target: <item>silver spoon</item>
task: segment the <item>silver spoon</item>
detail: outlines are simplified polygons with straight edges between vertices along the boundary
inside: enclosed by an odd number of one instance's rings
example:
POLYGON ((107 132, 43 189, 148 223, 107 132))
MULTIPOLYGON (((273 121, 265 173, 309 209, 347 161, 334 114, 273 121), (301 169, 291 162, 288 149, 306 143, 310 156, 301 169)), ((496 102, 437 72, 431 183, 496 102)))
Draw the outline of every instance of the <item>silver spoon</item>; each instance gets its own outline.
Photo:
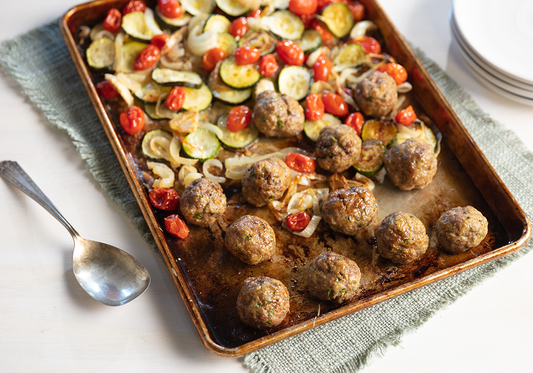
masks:
POLYGON ((81 287, 92 297, 105 305, 112 306, 124 305, 141 295, 148 287, 151 281, 149 273, 143 265, 128 253, 111 245, 82 238, 47 197, 20 166, 16 161, 1 161, 0 166, 0 175, 38 203, 61 223, 69 232, 74 240, 73 263, 73 272, 81 287))

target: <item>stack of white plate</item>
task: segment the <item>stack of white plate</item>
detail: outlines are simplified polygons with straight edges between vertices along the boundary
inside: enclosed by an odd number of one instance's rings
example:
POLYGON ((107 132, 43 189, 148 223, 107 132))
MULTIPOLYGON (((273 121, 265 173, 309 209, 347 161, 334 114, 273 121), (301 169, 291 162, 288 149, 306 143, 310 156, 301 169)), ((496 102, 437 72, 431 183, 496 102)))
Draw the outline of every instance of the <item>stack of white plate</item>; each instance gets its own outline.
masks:
POLYGON ((451 28, 459 50, 471 71, 486 87, 503 96, 521 103, 533 106, 533 0, 454 0, 451 16, 451 28))

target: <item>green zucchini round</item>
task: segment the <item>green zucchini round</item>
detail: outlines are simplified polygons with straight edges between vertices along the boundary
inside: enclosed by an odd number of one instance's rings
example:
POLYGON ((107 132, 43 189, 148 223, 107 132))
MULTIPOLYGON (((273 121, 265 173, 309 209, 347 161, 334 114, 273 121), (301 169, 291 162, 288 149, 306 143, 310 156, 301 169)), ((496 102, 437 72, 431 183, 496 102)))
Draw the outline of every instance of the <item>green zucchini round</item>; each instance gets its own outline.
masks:
POLYGON ((325 113, 322 119, 314 121, 305 121, 304 126, 304 132, 307 137, 314 142, 316 142, 318 138, 320 131, 324 128, 331 125, 336 124, 342 124, 341 120, 331 114, 325 113))
POLYGON ((222 62, 220 69, 220 77, 225 84, 236 89, 250 89, 256 82, 260 80, 261 76, 256 64, 242 65, 237 64, 234 56, 230 56, 222 62))
POLYGON ((164 159, 158 154, 153 150, 151 142, 156 138, 161 138, 168 141, 170 143, 173 137, 172 133, 161 129, 157 129, 147 132, 143 138, 141 146, 143 154, 147 157, 153 159, 164 159))
POLYGON ((235 0, 216 0, 217 7, 225 13, 231 16, 236 17, 240 16, 248 12, 249 8, 243 5, 237 1, 235 0))
POLYGON ((115 44, 112 40, 105 38, 101 38, 91 43, 86 52, 87 62, 90 67, 96 70, 110 69, 115 59, 115 44))
POLYGON ((185 91, 185 99, 182 107, 184 110, 197 111, 201 111, 207 109, 211 103, 212 99, 212 94, 208 87, 203 83, 202 86, 198 89, 184 87, 185 91))
POLYGON ((239 47, 243 47, 248 46, 254 48, 258 50, 262 56, 273 53, 276 47, 277 40, 270 32, 263 30, 254 29, 250 29, 239 41, 239 47))
POLYGON ((322 38, 316 30, 312 29, 309 29, 304 31, 301 39, 295 42, 301 47, 305 54, 309 54, 315 51, 322 46, 322 38))
POLYGON ((306 67, 300 66, 286 66, 281 71, 278 78, 278 88, 280 93, 289 95, 290 96, 297 100, 301 100, 306 97, 309 92, 309 89, 311 85, 311 73, 306 67))
POLYGON ((236 132, 232 132, 227 129, 227 114, 223 114, 218 118, 217 123, 218 127, 222 130, 223 136, 218 138, 225 146, 236 149, 240 149, 245 148, 257 140, 259 132, 255 126, 250 125, 240 131, 236 132))
POLYGON ((389 120, 376 120, 372 119, 366 121, 363 125, 361 135, 363 141, 374 139, 381 141, 386 147, 396 136, 397 132, 397 126, 393 121, 389 120))
POLYGON ((146 104, 145 102, 144 106, 144 110, 147 115, 152 119, 157 121, 164 120, 172 119, 176 114, 177 116, 178 111, 173 111, 169 109, 166 105, 162 104, 160 105, 159 110, 160 111, 156 112, 156 104, 146 104))
POLYGON ((215 134, 203 128, 199 128, 186 136, 182 145, 184 153, 191 158, 198 159, 201 161, 214 158, 218 154, 220 147, 220 143, 215 134))
POLYGON ((352 12, 346 4, 341 2, 338 2, 327 5, 322 11, 321 18, 326 26, 333 35, 338 38, 342 38, 348 35, 352 29, 354 25, 354 20, 352 12))
POLYGON ((156 21, 164 27, 174 31, 188 24, 192 17, 189 13, 183 12, 181 16, 177 18, 169 18, 162 15, 159 9, 159 6, 156 6, 155 11, 155 17, 156 21))
POLYGON ((382 142, 378 140, 374 139, 363 141, 361 148, 361 153, 358 159, 354 165, 353 165, 356 170, 363 175, 367 176, 371 176, 375 174, 380 171, 384 164, 384 160, 386 148, 382 142))

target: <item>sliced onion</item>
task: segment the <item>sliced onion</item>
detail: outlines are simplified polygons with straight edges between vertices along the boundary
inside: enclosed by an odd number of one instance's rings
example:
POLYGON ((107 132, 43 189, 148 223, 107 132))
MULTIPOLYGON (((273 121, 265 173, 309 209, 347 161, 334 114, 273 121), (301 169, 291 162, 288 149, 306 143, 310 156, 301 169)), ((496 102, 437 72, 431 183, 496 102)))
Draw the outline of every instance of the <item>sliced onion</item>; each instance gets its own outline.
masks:
POLYGON ((107 38, 113 41, 115 40, 115 38, 114 34, 104 29, 95 33, 92 40, 98 40, 103 38, 107 38))
POLYGON ((129 73, 125 73, 122 75, 124 75, 131 80, 137 82, 141 84, 147 83, 151 78, 152 71, 150 69, 146 69, 146 70, 137 71, 129 73))
POLYGON ((198 173, 198 170, 194 167, 190 165, 186 165, 182 166, 178 173, 178 181, 182 184, 183 184, 186 176, 191 173, 198 173))
POLYGON ((116 73, 117 80, 131 91, 136 91, 142 88, 142 84, 132 79, 125 74, 123 73, 118 73, 117 75, 116 73))
POLYGON ((223 171, 223 165, 221 161, 217 159, 210 159, 205 162, 204 162, 202 170, 205 177, 210 179, 215 182, 222 183, 226 182, 226 178, 222 177, 219 177, 214 175, 209 172, 209 168, 212 167, 218 168, 223 171))
POLYGON ((175 175, 172 169, 162 163, 154 162, 147 162, 148 168, 155 174, 160 177, 154 181, 153 186, 156 188, 173 187, 175 179, 175 175))
POLYGON ((296 147, 289 147, 281 149, 278 152, 285 155, 289 153, 296 153, 304 155, 308 155, 311 154, 307 151, 296 147))
POLYGON ((163 33, 156 21, 155 19, 153 10, 147 7, 145 8, 144 14, 145 24, 148 29, 149 30, 155 35, 161 34, 163 33))
POLYGON ((204 176, 200 173, 196 172, 192 173, 190 173, 186 175, 184 179, 183 184, 186 187, 188 187, 190 183, 191 183, 195 180, 203 177, 204 176))
POLYGON ((375 185, 373 181, 369 178, 359 173, 356 173, 355 177, 355 181, 363 184, 363 186, 371 191, 375 188, 375 185))
POLYGON ((246 166, 271 157, 277 157, 283 160, 285 159, 285 154, 278 152, 273 152, 265 155, 249 157, 243 156, 245 157, 237 157, 227 158, 225 161, 225 166, 227 170, 240 167, 246 166))
POLYGON ((290 200, 287 207, 287 213, 292 214, 307 210, 307 209, 312 208, 314 204, 314 201, 316 198, 312 188, 311 188, 295 194, 294 194, 290 200))
POLYGON ((317 228, 322 218, 322 217, 318 215, 314 215, 307 226, 303 231, 300 232, 290 231, 294 234, 302 237, 307 238, 311 237, 317 228))
POLYGON ((379 172, 372 176, 373 179, 380 184, 383 184, 384 181, 387 173, 385 166, 379 172))
POLYGON ((406 93, 411 91, 413 87, 412 86, 409 82, 405 82, 397 86, 397 89, 398 93, 406 93))
POLYGON ((171 52, 175 45, 181 42, 183 38, 183 34, 188 30, 188 26, 184 26, 172 34, 165 44, 161 50, 161 54, 162 56, 170 52, 171 52))
MULTIPOLYGON (((198 24, 195 26, 191 26, 187 41, 187 47, 192 54, 196 56, 202 56, 209 50, 217 46, 218 38, 218 33, 213 31, 202 32, 203 28, 203 24, 198 24)), ((193 17, 193 19, 197 17, 193 17)))
POLYGON ((309 54, 309 56, 306 62, 305 62, 308 67, 312 68, 315 63, 320 55, 323 54, 327 57, 329 57, 331 52, 329 48, 328 48, 324 46, 319 48, 315 51, 309 54))
POLYGON ((171 119, 169 123, 171 129, 178 132, 183 133, 191 133, 195 131, 198 127, 199 123, 199 116, 197 111, 185 111, 178 114, 171 119))
POLYGON ((352 29, 350 33, 350 37, 352 38, 363 37, 367 35, 369 31, 378 30, 378 28, 376 24, 371 21, 367 20, 357 22, 352 29))
POLYGON ((181 146, 181 142, 178 137, 173 137, 173 138, 170 143, 169 151, 172 159, 171 162, 177 166, 172 166, 175 167, 182 165, 191 166, 197 163, 199 161, 196 159, 188 158, 184 158, 179 155, 180 154, 181 146))
POLYGON ((205 129, 211 132, 216 135, 219 139, 222 139, 224 135, 223 131, 220 128, 220 127, 213 125, 213 124, 206 121, 200 121, 198 127, 201 128, 205 129))
POLYGON ((105 79, 111 83, 117 90, 128 106, 129 107, 133 106, 134 102, 134 99, 129 89, 121 83, 115 75, 109 74, 105 74, 105 79))
POLYGON ((122 72, 124 69, 124 63, 123 48, 124 36, 123 32, 119 32, 116 37, 115 40, 115 58, 113 66, 113 70, 116 72, 122 72))
POLYGON ((263 18, 263 11, 260 17, 255 18, 251 17, 247 17, 247 21, 250 28, 251 29, 259 29, 268 31, 269 29, 268 18, 263 18))

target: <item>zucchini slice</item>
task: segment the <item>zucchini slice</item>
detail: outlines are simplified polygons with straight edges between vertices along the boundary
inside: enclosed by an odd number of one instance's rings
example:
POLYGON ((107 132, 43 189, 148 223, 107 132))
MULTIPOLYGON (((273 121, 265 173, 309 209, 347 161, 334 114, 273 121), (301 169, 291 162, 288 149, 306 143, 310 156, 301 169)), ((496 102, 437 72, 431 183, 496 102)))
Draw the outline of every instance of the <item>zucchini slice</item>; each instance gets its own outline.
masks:
POLYGON ((297 100, 301 100, 307 96, 311 83, 311 75, 310 70, 302 66, 286 66, 281 71, 278 78, 278 84, 279 92, 290 96, 297 100))
POLYGON ((143 138, 141 147, 144 155, 149 158, 154 159, 166 159, 162 156, 162 152, 166 150, 168 153, 168 148, 173 137, 173 136, 170 132, 160 129, 156 129, 151 131, 147 132, 143 138))
POLYGON ((305 54, 309 54, 315 51, 322 46, 322 38, 316 30, 312 29, 309 29, 304 31, 301 39, 295 42, 301 47, 305 54))
POLYGON ((189 13, 183 12, 181 16, 177 18, 170 18, 163 16, 159 9, 159 6, 156 6, 155 11, 155 20, 159 23, 164 27, 174 31, 188 24, 192 17, 189 13))
POLYGON ((354 166, 357 171, 365 176, 371 176, 375 174, 380 171, 383 166, 386 148, 382 142, 378 140, 374 139, 363 141, 360 155, 354 166))
POLYGON ((250 125, 240 131, 236 132, 232 132, 227 129, 226 120, 227 122, 227 113, 219 117, 217 121, 217 126, 222 130, 223 136, 218 139, 225 145, 231 148, 239 149, 244 148, 256 141, 259 135, 259 132, 255 126, 250 125))
POLYGON ((257 49, 260 53, 262 57, 268 54, 273 53, 276 47, 277 39, 269 32, 264 30, 254 29, 250 29, 239 41, 239 47, 249 46, 249 47, 257 49))
POLYGON ((211 14, 215 6, 215 0, 181 0, 180 2, 185 11, 189 13, 194 16, 199 15, 203 13, 207 14, 211 14))
POLYGON ((381 141, 386 147, 396 136, 397 132, 397 127, 395 123, 391 120, 385 120, 383 121, 371 119, 366 121, 365 122, 362 129, 361 136, 363 141, 374 139, 381 141))
POLYGON ((123 62, 123 72, 134 72, 135 70, 133 66, 135 60, 138 55, 148 44, 135 41, 129 41, 131 42, 124 43, 122 48, 123 62))
POLYGON ((328 5, 323 9, 322 13, 321 18, 329 30, 335 37, 340 38, 347 36, 350 32, 354 25, 354 20, 352 12, 346 4, 340 2, 338 3, 332 3, 328 5))
POLYGON ((203 32, 212 31, 219 33, 228 33, 231 22, 227 18, 222 15, 212 14, 206 21, 204 27, 203 32))
POLYGON ((208 87, 203 83, 202 86, 198 89, 189 88, 185 87, 186 94, 185 95, 185 99, 182 107, 184 110, 195 111, 201 111, 207 109, 211 103, 212 99, 212 94, 208 87))
POLYGON ((353 44, 345 45, 340 49, 338 54, 333 61, 335 65, 345 64, 356 65, 361 64, 367 60, 367 57, 362 46, 358 42, 353 44))
POLYGON ((155 68, 152 73, 152 79, 158 84, 162 86, 180 86, 197 89, 201 87, 203 83, 201 77, 197 73, 190 71, 177 71, 172 69, 162 68, 155 68))
POLYGON ((325 113, 321 120, 311 121, 305 121, 304 126, 304 132, 309 139, 315 142, 317 141, 320 131, 324 128, 331 125, 336 124, 342 124, 341 120, 331 114, 325 113))
POLYGON ((163 87, 152 81, 145 84, 143 84, 141 88, 133 92, 133 95, 138 99, 144 103, 156 103, 161 96, 170 93, 172 87, 163 87))
POLYGON ((149 8, 146 8, 145 12, 132 12, 125 15, 122 20, 122 28, 126 34, 137 40, 150 42, 151 38, 156 35, 163 33, 159 27, 155 20, 153 11, 149 8))
POLYGON ((156 111, 156 104, 146 104, 145 102, 144 109, 145 113, 152 119, 157 121, 162 120, 172 119, 179 112, 170 110, 166 105, 162 104, 160 106, 158 111, 156 111))
POLYGON ((238 45, 235 39, 231 34, 227 33, 219 33, 218 35, 218 39, 217 43, 219 48, 220 48, 224 51, 226 56, 230 56, 234 54, 238 46, 238 45))
POLYGON ((199 128, 185 137, 183 143, 183 150, 187 156, 204 161, 216 157, 220 148, 220 143, 215 134, 205 129, 199 128))
POLYGON ((232 88, 226 85, 221 79, 219 74, 221 63, 218 63, 214 70, 210 74, 208 82, 208 86, 211 91, 213 96, 218 99, 228 104, 232 105, 239 104, 245 101, 250 97, 252 93, 252 89, 238 90, 232 88))
POLYGON ((275 11, 272 15, 263 18, 263 22, 267 22, 266 23, 272 33, 283 39, 296 40, 301 39, 304 31, 305 27, 301 19, 289 10, 275 11))
POLYGON ((90 67, 98 70, 105 69, 109 69, 112 65, 114 61, 115 57, 115 44, 112 40, 105 38, 101 38, 91 43, 86 52, 87 62, 90 67))
POLYGON ((236 89, 250 89, 261 77, 256 64, 242 65, 237 64, 233 55, 223 61, 220 68, 220 76, 223 82, 229 86, 236 89))
POLYGON ((235 0, 216 0, 216 3, 219 8, 225 13, 231 16, 236 17, 240 16, 248 12, 249 8, 243 5, 237 1, 235 0))

